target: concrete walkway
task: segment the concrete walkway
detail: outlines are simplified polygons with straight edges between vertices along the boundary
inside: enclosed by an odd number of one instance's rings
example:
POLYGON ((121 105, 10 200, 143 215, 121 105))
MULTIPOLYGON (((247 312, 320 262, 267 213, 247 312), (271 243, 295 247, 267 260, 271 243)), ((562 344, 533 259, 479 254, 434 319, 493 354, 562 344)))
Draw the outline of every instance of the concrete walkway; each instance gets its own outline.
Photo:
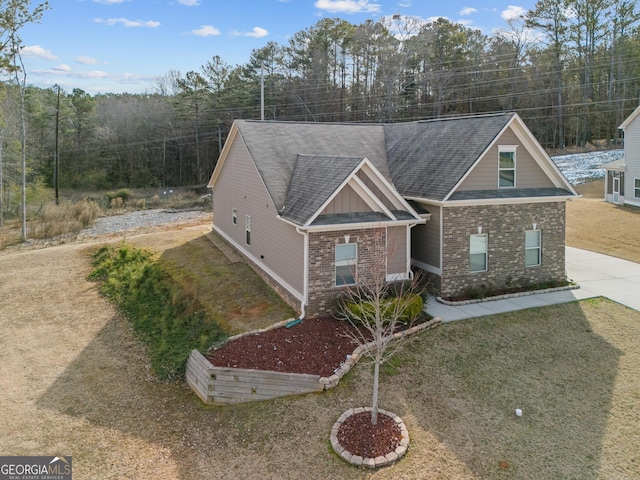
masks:
POLYGON ((582 299, 603 296, 634 309, 640 311, 640 264, 592 252, 571 247, 566 247, 566 269, 569 278, 580 285, 580 289, 518 297, 505 300, 491 301, 457 307, 449 306, 439 303, 434 296, 429 296, 429 303, 426 310, 430 315, 440 317, 445 322, 530 308, 569 302, 582 299))

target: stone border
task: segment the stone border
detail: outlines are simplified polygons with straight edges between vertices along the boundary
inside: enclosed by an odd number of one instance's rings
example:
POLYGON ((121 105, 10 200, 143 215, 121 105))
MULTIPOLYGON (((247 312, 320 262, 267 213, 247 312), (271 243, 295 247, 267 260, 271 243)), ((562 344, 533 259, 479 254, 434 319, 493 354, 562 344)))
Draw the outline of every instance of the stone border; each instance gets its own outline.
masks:
MULTIPOLYGON (((324 387, 325 390, 335 387, 343 376, 347 374, 350 370, 359 360, 362 355, 375 348, 375 342, 370 342, 366 344, 358 346, 351 355, 347 357, 346 361, 335 371, 334 375, 327 377, 321 377, 320 382, 324 387)), ((428 321, 392 335, 394 341, 440 325, 442 321, 440 317, 435 317, 428 321)))
POLYGON ((572 290, 579 289, 580 285, 567 285, 569 286, 558 287, 536 290, 512 293, 477 299, 473 299, 460 301, 449 301, 438 296, 436 298, 439 303, 450 306, 461 306, 479 303, 502 300, 526 296, 572 290))
POLYGON ((384 456, 373 458, 363 457, 352 454, 340 445, 337 437, 340 426, 351 416, 360 413, 372 411, 372 407, 357 407, 345 411, 339 418, 332 428, 330 436, 331 445, 333 449, 341 458, 354 466, 372 468, 377 468, 389 465, 396 462, 405 455, 409 446, 409 433, 403 421, 400 417, 393 413, 379 408, 377 413, 385 415, 393 419, 400 428, 401 432, 401 438, 399 446, 393 451, 384 456))

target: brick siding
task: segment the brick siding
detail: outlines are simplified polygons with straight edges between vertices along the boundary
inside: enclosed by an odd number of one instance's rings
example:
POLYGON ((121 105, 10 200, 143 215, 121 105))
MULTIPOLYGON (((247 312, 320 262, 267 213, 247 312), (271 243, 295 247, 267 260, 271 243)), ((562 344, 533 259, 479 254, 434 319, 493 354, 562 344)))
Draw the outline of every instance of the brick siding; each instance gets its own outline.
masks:
POLYGON ((565 202, 507 205, 452 207, 444 209, 442 258, 443 266, 440 284, 440 295, 445 298, 458 296, 473 288, 498 289, 566 279, 565 266, 565 202), (470 273, 469 260, 469 243, 471 234, 477 234, 479 225, 488 237, 488 271, 470 273), (530 230, 534 222, 542 232, 541 266, 525 267, 525 230, 530 230))
POLYGON ((335 245, 345 243, 345 235, 349 235, 349 243, 357 243, 357 255, 356 278, 357 283, 367 282, 366 276, 386 266, 386 228, 373 228, 367 229, 313 233, 309 233, 309 257, 308 304, 306 308, 306 317, 319 316, 331 314, 335 309, 336 299, 344 292, 346 287, 335 287, 335 245))

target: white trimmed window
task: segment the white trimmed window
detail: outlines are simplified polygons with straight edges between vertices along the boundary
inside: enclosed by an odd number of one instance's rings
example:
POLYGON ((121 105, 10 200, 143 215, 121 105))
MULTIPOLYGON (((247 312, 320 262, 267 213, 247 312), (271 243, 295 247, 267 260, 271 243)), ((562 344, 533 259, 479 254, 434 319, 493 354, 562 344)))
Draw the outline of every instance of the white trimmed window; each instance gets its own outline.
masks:
POLYGON ((498 184, 499 188, 514 188, 516 185, 516 152, 517 146, 499 146, 498 179, 498 184))
POLYGON ((480 272, 487 271, 487 256, 488 238, 487 234, 472 234, 470 237, 470 272, 480 272))
POLYGON ((356 285, 357 243, 347 243, 345 244, 337 244, 335 250, 335 285, 337 286, 356 285))
POLYGON ((541 263, 541 230, 525 230, 525 267, 539 266, 541 263))
POLYGON ((635 178, 634 181, 634 197, 636 198, 640 198, 640 178, 635 178))
POLYGON ((247 245, 251 245, 251 217, 247 214, 245 217, 245 240, 247 245))
POLYGON ((237 209, 235 208, 233 208, 232 213, 232 222, 235 226, 237 223, 237 209))

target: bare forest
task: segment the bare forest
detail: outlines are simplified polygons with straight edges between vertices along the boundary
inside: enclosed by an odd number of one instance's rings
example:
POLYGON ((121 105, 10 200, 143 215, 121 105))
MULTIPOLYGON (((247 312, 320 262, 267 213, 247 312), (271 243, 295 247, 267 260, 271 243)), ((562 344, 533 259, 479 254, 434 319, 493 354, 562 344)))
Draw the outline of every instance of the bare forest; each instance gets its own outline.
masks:
POLYGON ((615 145, 621 142, 618 126, 640 101, 640 12, 635 0, 540 0, 535 9, 490 35, 441 18, 429 24, 399 15, 355 25, 343 20, 326 18, 292 36, 285 45, 272 42, 252 52, 246 64, 231 66, 224 61, 224 53, 214 54, 202 67, 185 73, 170 71, 156 81, 147 94, 90 94, 79 89, 21 87, 17 74, 0 85, 0 174, 3 210, 17 210, 22 173, 21 104, 23 92, 26 127, 26 184, 53 187, 56 154, 60 188, 86 190, 146 187, 171 187, 206 184, 233 121, 238 118, 314 122, 394 122, 503 111, 517 111, 541 143, 551 150, 593 144, 615 145))

